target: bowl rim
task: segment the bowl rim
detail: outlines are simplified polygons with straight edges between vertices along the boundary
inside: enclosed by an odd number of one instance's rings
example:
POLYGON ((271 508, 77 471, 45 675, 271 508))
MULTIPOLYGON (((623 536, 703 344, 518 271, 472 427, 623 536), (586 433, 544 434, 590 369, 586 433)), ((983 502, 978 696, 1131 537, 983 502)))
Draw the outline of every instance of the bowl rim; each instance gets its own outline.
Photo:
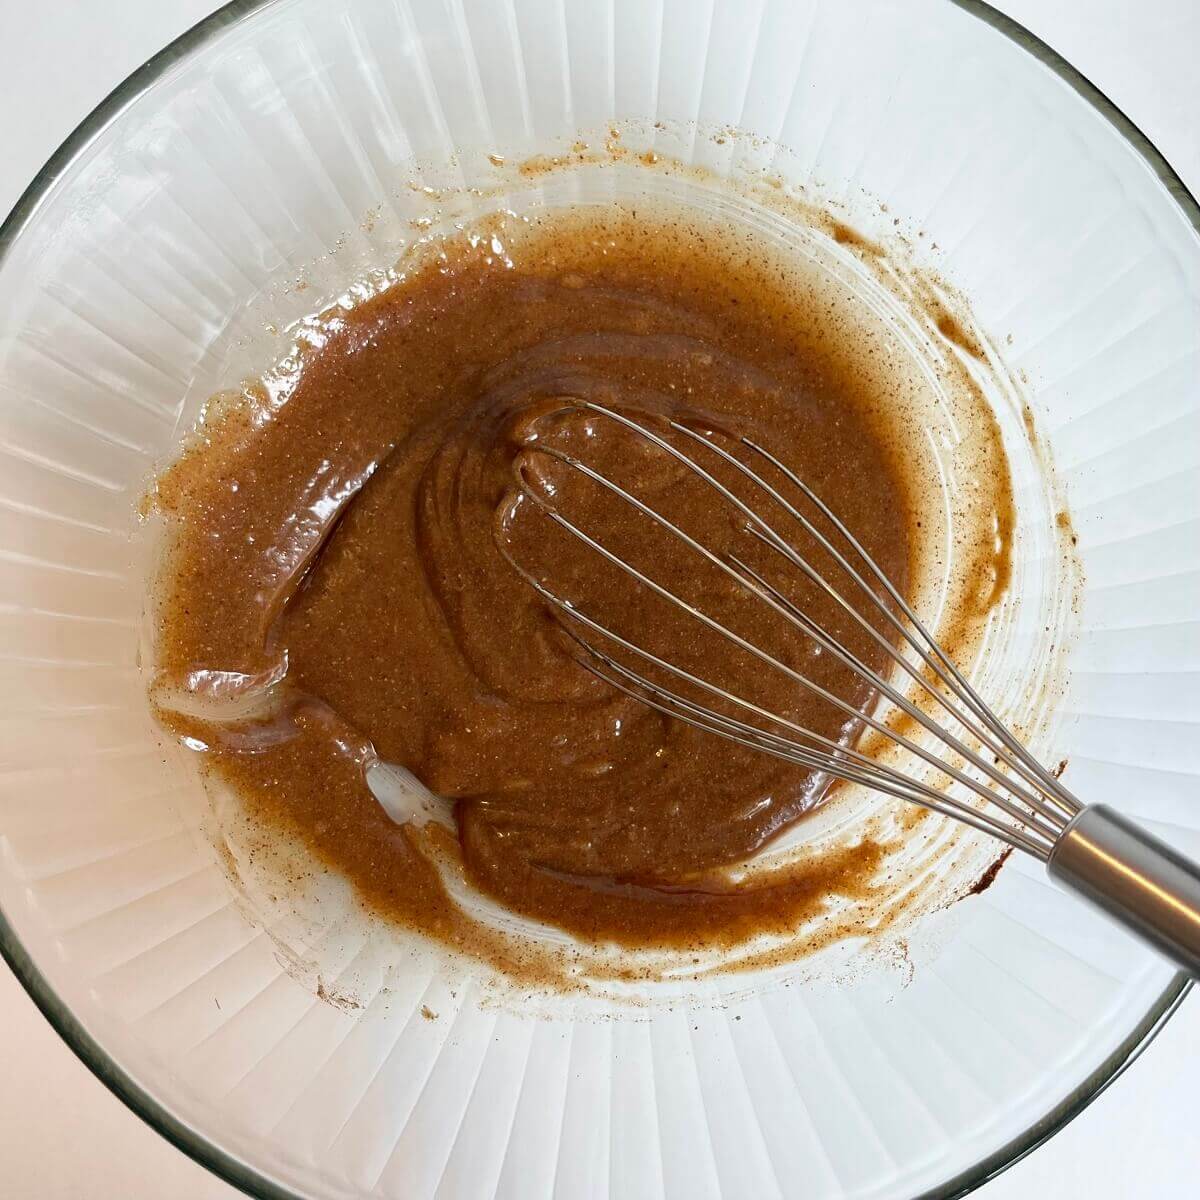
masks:
MULTIPOLYGON (((27 951, 0 906, 0 954, 50 1025, 95 1077, 143 1121, 192 1160, 256 1200, 307 1200, 221 1149, 173 1113, 121 1068, 66 1006, 27 951)), ((121 82, 75 127, 28 185, 0 227, 0 267, 59 179, 108 125, 178 63, 193 56, 218 35, 281 0, 231 0, 186 30, 121 82)), ((1124 1041, 1088 1078, 1018 1135, 974 1165, 912 1200, 959 1200, 1025 1158, 1073 1120, 1127 1070, 1156 1037, 1192 988, 1192 980, 1177 972, 1124 1041)), ((983 0, 945 0, 1003 36, 1055 74, 1093 108, 1144 161, 1195 232, 1200 236, 1200 203, 1150 139, 1103 91, 1036 35, 983 0)))

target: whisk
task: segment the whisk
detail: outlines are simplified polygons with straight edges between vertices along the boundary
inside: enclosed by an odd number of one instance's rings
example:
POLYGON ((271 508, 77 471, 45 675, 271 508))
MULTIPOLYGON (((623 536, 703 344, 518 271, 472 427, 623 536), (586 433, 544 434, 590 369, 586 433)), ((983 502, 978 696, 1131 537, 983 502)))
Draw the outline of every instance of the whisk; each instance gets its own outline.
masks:
POLYGON ((1200 977, 1200 866, 1105 804, 1086 805, 1036 759, 982 698, 849 528, 793 470, 750 437, 736 438, 736 454, 711 436, 677 420, 664 420, 676 438, 663 437, 649 421, 593 401, 564 399, 564 404, 612 422, 656 452, 671 456, 693 478, 714 491, 742 528, 827 596, 887 657, 925 699, 925 708, 859 657, 743 557, 705 544, 635 494, 576 456, 552 445, 536 444, 529 453, 548 455, 630 507, 733 581, 748 602, 766 604, 797 633, 836 658, 935 740, 914 741, 877 715, 852 709, 797 668, 757 645, 621 556, 559 510, 555 491, 529 482, 528 459, 516 469, 520 490, 557 526, 684 616, 835 705, 951 782, 944 789, 856 747, 832 739, 756 703, 724 683, 672 662, 614 629, 514 561, 510 561, 555 613, 576 645, 581 663, 608 684, 667 716, 741 745, 952 817, 1043 863, 1057 884, 1088 900, 1194 977, 1200 977), (798 531, 823 550, 824 572, 797 547, 798 531), (741 483, 736 492, 714 472, 741 483), (806 504, 828 532, 799 506, 806 504))

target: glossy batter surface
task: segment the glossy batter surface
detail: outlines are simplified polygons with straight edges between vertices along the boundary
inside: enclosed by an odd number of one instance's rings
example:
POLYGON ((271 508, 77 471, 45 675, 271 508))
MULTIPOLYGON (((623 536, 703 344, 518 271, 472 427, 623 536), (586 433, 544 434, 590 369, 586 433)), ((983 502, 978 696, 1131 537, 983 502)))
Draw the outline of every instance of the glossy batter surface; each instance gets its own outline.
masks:
MULTIPOLYGON (((581 400, 638 416, 681 447, 666 421, 764 443, 825 498, 902 588, 909 572, 911 501, 893 450, 886 396, 867 394, 852 364, 864 352, 812 317, 752 243, 722 244, 719 231, 689 218, 613 211, 544 220, 536 229, 477 231, 411 263, 404 278, 376 297, 310 324, 287 380, 213 407, 199 443, 159 479, 155 500, 174 532, 158 595, 155 698, 164 721, 206 752, 207 767, 238 792, 263 825, 299 836, 322 863, 348 876, 369 906, 459 948, 496 957, 495 945, 448 897, 434 859, 457 861, 470 884, 517 912, 586 937, 634 946, 727 944, 765 930, 784 931, 834 893, 869 888, 881 849, 868 842, 763 885, 728 872, 821 801, 827 779, 672 721, 602 682, 579 665, 577 648, 510 560, 611 628, 833 740, 853 741, 857 721, 628 580, 521 495, 518 478, 643 571, 858 709, 873 700, 866 686, 684 544, 541 448, 578 456, 716 550, 737 552, 873 666, 884 657, 823 594, 761 545, 751 544, 721 498, 673 459, 581 400), (363 773, 376 757, 403 765, 454 805, 455 834, 392 822, 368 790, 363 773)), ((714 462, 712 470, 737 491, 736 476, 714 462)))

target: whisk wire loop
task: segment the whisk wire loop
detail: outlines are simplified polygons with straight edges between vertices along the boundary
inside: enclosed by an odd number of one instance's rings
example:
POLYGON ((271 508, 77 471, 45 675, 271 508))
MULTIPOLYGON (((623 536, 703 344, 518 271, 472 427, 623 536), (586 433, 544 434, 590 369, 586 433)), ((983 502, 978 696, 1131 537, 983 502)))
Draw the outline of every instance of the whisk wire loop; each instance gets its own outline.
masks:
POLYGON ((530 448, 577 472, 673 536, 832 655, 943 746, 940 753, 912 739, 873 712, 863 712, 704 611, 629 562, 571 520, 517 468, 520 489, 553 523, 676 609, 895 744, 974 795, 972 803, 935 788, 844 743, 825 737, 656 655, 596 619, 509 560, 560 617, 580 652, 581 663, 611 686, 686 724, 837 778, 864 785, 955 818, 1044 860, 1065 827, 1081 806, 1032 756, 986 705, 950 658, 940 648, 902 595, 835 513, 793 472, 753 440, 740 438, 743 447, 772 465, 811 502, 886 594, 886 601, 841 549, 781 491, 713 438, 676 420, 668 427, 719 458, 799 524, 836 565, 945 690, 941 690, 834 586, 775 526, 697 460, 639 420, 599 403, 580 399, 573 405, 614 421, 666 453, 715 492, 745 520, 745 531, 773 550, 819 588, 927 695, 994 758, 992 762, 903 694, 738 555, 714 551, 636 495, 572 454, 541 443, 530 448), (575 631, 581 626, 662 672, 786 733, 775 732, 697 703, 608 654, 575 631))

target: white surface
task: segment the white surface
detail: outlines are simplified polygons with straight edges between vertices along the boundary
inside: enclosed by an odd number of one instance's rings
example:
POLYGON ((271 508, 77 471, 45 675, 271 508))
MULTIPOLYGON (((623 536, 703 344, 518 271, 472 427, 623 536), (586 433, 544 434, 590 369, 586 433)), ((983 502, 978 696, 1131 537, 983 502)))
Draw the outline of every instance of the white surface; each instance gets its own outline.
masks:
MULTIPOLYGON (((182 1200, 233 1195, 232 1191, 191 1164, 131 1116, 77 1063, 37 1014, 10 975, 0 979, 0 1043, 5 1085, 0 1094, 0 1191, 18 1197, 176 1197, 182 1200)), ((1149 1197, 1166 1200, 1192 1195, 1200 1148, 1194 1126, 1194 1076, 1200 1061, 1200 1011, 1193 1001, 1121 1083, 1054 1142, 979 1194, 990 1200, 1012 1197, 1149 1197)), ((0 165, 0 210, 7 209, 48 153, 104 93, 163 43, 204 13, 205 5, 178 1, 157 5, 141 0, 117 7, 92 4, 53 9, 34 17, 31 6, 0 0, 0 16, 9 35, 0 51, 7 105, 2 130, 6 154, 0 165)), ((1195 190, 1200 187, 1200 152, 1192 134, 1199 105, 1191 62, 1200 41, 1200 19, 1184 4, 1157 0, 1129 17, 1123 4, 1011 3, 1003 6, 1062 51, 1140 124, 1195 190)))

